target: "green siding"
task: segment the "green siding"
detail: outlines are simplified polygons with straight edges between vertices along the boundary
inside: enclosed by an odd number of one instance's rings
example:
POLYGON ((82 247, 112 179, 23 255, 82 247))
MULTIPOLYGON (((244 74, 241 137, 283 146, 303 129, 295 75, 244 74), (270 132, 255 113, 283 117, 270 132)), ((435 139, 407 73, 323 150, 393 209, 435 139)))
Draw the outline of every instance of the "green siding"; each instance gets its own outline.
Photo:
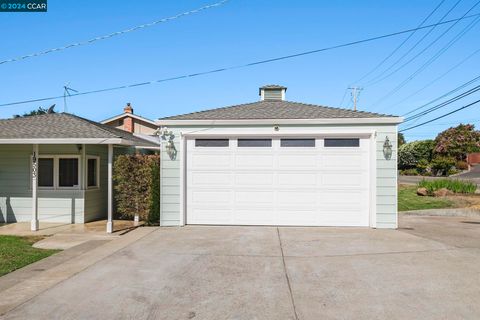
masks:
MULTIPOLYGON (((31 158, 33 147, 32 145, 0 145, 0 222, 13 222, 30 221, 32 204, 31 195, 31 182, 30 178, 31 158)), ((39 220, 48 222, 83 223, 84 201, 84 190, 38 190, 38 206, 39 220)), ((39 146, 39 155, 46 154, 51 155, 62 154, 66 154, 70 155, 74 154, 81 155, 76 145, 43 145, 39 146)))
MULTIPOLYGON (((376 189, 377 199, 376 212, 377 228, 397 228, 397 222, 397 130, 396 125, 300 125, 283 125, 279 127, 286 132, 290 130, 314 131, 319 130, 328 130, 328 128, 344 128, 348 130, 359 129, 375 130, 377 134, 376 139, 376 189), (393 146, 393 152, 392 159, 388 160, 384 160, 383 149, 383 145, 387 135, 393 146)), ((180 225, 180 159, 184 156, 180 154, 180 142, 181 132, 186 133, 195 131, 210 132, 217 132, 232 130, 244 130, 249 133, 254 129, 265 133, 272 132, 273 124, 269 126, 262 125, 242 126, 217 126, 213 127, 195 126, 168 126, 175 136, 175 144, 178 153, 176 159, 171 160, 165 152, 162 153, 162 163, 161 180, 162 188, 161 211, 161 225, 180 225)))

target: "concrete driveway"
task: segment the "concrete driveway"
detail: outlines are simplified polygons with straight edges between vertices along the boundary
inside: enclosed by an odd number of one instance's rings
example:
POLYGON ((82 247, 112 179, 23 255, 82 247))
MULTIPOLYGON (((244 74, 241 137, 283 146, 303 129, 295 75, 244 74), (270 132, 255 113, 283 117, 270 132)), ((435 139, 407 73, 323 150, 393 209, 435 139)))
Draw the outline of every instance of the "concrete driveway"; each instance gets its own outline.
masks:
POLYGON ((480 312, 480 221, 458 217, 433 220, 434 229, 429 229, 429 217, 404 217, 401 221, 403 230, 378 230, 358 228, 286 228, 264 227, 203 227, 161 228, 41 294, 5 315, 5 319, 277 319, 454 319, 479 319, 480 312))

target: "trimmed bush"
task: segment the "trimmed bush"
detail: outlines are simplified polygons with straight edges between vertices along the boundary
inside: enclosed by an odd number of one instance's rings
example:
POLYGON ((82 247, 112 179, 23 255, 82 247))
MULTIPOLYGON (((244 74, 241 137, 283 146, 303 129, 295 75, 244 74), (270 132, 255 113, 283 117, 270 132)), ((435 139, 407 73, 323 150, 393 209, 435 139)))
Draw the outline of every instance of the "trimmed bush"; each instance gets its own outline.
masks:
POLYGON ((456 163, 454 158, 448 157, 437 157, 432 160, 431 165, 432 173, 437 176, 441 175, 442 176, 447 176, 447 175, 455 173, 451 170, 454 169, 455 163, 456 163))
POLYGON ((469 167, 467 162, 465 161, 457 161, 456 166, 457 169, 463 171, 468 170, 469 167))
POLYGON ((444 179, 426 180, 424 179, 418 183, 418 188, 426 188, 430 194, 440 189, 445 188, 455 193, 474 194, 478 186, 474 183, 469 181, 465 181, 454 179, 444 179))
POLYGON ((417 170, 418 169, 406 169, 404 170, 400 170, 400 174, 402 175, 411 176, 418 176, 419 174, 417 170))
POLYGON ((421 140, 407 143, 399 147, 398 154, 398 165, 400 169, 407 169, 416 168, 419 161, 424 160, 428 163, 431 161, 432 157, 433 149, 436 143, 432 140, 421 140))
POLYGON ((113 174, 117 211, 125 218, 133 218, 137 213, 141 220, 153 223, 159 220, 159 178, 159 163, 160 159, 158 155, 143 155, 138 154, 134 155, 121 155, 116 158, 114 165, 114 176, 113 174))

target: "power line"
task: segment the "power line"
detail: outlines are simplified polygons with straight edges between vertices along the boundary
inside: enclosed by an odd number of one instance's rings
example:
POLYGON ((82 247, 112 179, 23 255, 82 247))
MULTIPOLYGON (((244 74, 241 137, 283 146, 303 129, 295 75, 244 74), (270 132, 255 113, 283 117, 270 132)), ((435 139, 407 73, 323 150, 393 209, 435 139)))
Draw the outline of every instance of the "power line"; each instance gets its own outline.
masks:
MULTIPOLYGON (((135 87, 153 84, 194 77, 237 69, 250 67, 263 64, 299 57, 327 51, 356 45, 374 41, 408 33, 418 30, 430 28, 440 25, 447 24, 466 19, 480 16, 480 13, 467 16, 420 27, 405 30, 396 32, 373 37, 336 45, 319 49, 307 51, 258 61, 245 64, 227 67, 201 72, 156 80, 107 88, 106 88, 71 94, 71 97, 104 92, 130 88, 135 87)), ((50 97, 26 100, 0 104, 0 107, 7 106, 58 99, 63 98, 63 96, 54 96, 50 97)))
POLYGON ((468 108, 480 102, 480 100, 478 100, 476 101, 459 108, 452 111, 443 115, 427 121, 417 125, 400 130, 399 132, 404 132, 424 125, 435 121, 439 119, 443 118, 460 111, 464 109, 468 108))
POLYGON ((417 118, 422 117, 425 115, 444 107, 452 103, 472 94, 480 90, 480 85, 475 87, 452 98, 440 104, 426 110, 414 115, 409 117, 404 120, 404 123, 408 122, 417 118))
POLYGON ((459 86, 440 96, 434 99, 429 102, 418 107, 402 115, 402 116, 406 116, 427 106, 438 101, 443 98, 448 96, 458 91, 479 80, 480 80, 480 76, 478 76, 474 78, 459 86))
POLYGON ((20 61, 26 59, 64 50, 69 49, 76 47, 85 45, 89 45, 95 42, 108 39, 117 36, 127 33, 154 26, 161 23, 167 22, 186 16, 198 13, 205 10, 220 6, 224 4, 230 0, 222 0, 222 1, 208 5, 192 10, 185 12, 169 17, 158 20, 153 22, 140 25, 121 31, 114 32, 106 35, 96 37, 89 40, 74 43, 60 47, 50 49, 18 57, 0 61, 0 65, 6 63, 20 61))
POLYGON ((458 63, 439 76, 433 80, 428 82, 425 86, 422 87, 403 99, 387 108, 388 109, 392 108, 404 102, 432 85, 460 66, 467 61, 472 57, 480 52, 480 49, 478 49, 463 59, 458 63))
MULTIPOLYGON (((393 71, 384 76, 383 75, 389 71, 399 63, 407 56, 435 30, 435 28, 432 28, 421 38, 408 50, 389 67, 381 72, 381 73, 366 83, 365 86, 371 86, 376 84, 391 76, 409 64, 417 58, 427 50, 432 44, 428 45, 421 51, 399 67, 393 71)), ((458 0, 437 22, 442 22, 454 9, 462 0, 458 0)))
MULTIPOLYGON (((405 39, 391 52, 379 63, 372 69, 356 81, 353 83, 359 83, 377 70, 400 49, 401 49, 406 42, 415 34, 417 30, 409 34, 409 36, 405 39)), ((423 26, 426 22, 440 7, 445 1, 446 0, 441 0, 439 4, 429 13, 417 27, 419 27, 423 26)))
MULTIPOLYGON (((397 92, 424 70, 436 60, 464 35, 474 27, 480 20, 477 17, 458 34, 443 47, 431 58, 421 66, 415 72, 409 76, 392 90, 375 102, 372 106, 373 107, 377 105, 397 92)), ((428 48, 434 44, 454 27, 459 21, 457 21, 451 25, 438 37, 434 41, 429 44, 428 48)), ((472 10, 479 4, 480 4, 480 0, 479 0, 463 15, 465 16, 472 10)), ((421 51, 424 52, 425 50, 421 51)))

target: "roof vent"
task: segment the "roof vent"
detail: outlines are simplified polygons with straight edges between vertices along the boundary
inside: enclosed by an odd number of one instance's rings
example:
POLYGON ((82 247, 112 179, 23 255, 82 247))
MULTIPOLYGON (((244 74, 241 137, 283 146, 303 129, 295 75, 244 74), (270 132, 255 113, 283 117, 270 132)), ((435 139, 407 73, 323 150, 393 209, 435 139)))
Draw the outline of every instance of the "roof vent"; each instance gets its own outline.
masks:
POLYGON ((259 88, 259 94, 261 98, 261 100, 285 100, 285 93, 287 89, 286 87, 278 85, 266 85, 259 88))

